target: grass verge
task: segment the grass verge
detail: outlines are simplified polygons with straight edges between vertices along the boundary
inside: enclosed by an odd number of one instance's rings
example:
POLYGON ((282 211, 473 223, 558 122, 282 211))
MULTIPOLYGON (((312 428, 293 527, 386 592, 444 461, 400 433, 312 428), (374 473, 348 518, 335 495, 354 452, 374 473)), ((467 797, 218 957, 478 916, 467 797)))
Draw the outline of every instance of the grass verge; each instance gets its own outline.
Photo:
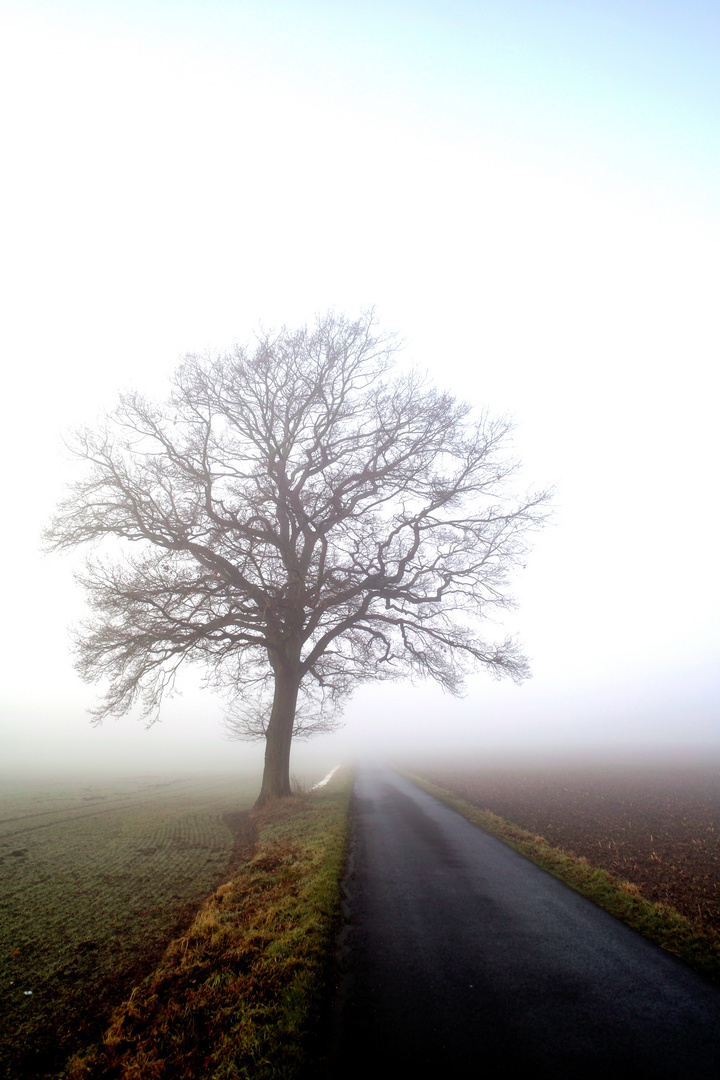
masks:
POLYGON ((673 954, 713 982, 720 984, 720 936, 703 929, 668 906, 645 899, 635 884, 621 881, 603 869, 592 866, 584 857, 577 857, 561 848, 550 845, 544 837, 533 834, 487 810, 478 808, 460 797, 413 774, 405 773, 407 778, 472 822, 579 892, 665 950, 673 954))
POLYGON ((287 1080, 307 1074, 312 1058, 322 1050, 318 1035, 329 1004, 327 986, 340 914, 339 882, 345 862, 352 774, 345 770, 319 791, 279 801, 253 816, 258 836, 252 853, 232 878, 206 901, 186 934, 172 943, 155 971, 116 1012, 101 1045, 74 1058, 62 1075, 69 1080, 112 1078, 119 1080, 177 1080, 181 1078, 287 1080))

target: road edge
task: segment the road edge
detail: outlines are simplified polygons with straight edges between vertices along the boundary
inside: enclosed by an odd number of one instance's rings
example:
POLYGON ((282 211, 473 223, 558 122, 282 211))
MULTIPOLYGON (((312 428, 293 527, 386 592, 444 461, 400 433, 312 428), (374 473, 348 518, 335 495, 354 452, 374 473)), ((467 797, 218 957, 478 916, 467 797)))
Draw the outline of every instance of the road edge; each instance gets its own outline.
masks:
POLYGON ((656 903, 643 896, 637 886, 630 882, 620 880, 601 868, 593 866, 583 857, 579 857, 562 848, 553 846, 543 837, 532 833, 486 809, 481 809, 454 793, 438 786, 413 773, 397 770, 402 776, 458 813, 470 822, 501 841, 587 898, 658 946, 675 956, 713 983, 720 985, 720 936, 705 931, 670 906, 656 903))

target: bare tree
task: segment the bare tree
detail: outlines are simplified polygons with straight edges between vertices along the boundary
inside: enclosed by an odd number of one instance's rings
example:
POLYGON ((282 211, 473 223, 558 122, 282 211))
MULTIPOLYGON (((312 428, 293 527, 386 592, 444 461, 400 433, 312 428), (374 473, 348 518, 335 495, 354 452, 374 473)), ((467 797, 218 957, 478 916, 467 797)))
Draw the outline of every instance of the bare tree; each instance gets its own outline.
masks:
POLYGON ((391 376, 395 339, 379 334, 372 313, 353 321, 330 314, 312 328, 263 334, 254 347, 213 359, 189 356, 177 370, 169 401, 159 406, 136 394, 125 395, 99 429, 79 432, 73 448, 87 466, 46 533, 50 549, 67 549, 115 537, 111 555, 90 557, 82 580, 93 615, 76 636, 79 672, 87 681, 106 680, 109 687, 95 719, 122 714, 138 703, 151 723, 183 660, 200 661, 213 682, 231 695, 230 722, 238 735, 267 741, 260 803, 288 794, 291 738, 333 725, 340 705, 358 682, 416 674, 433 678, 453 694, 461 691, 464 673, 479 666, 520 681, 529 671, 513 640, 488 645, 478 637, 478 620, 511 605, 507 575, 524 552, 527 533, 544 519, 548 493, 512 495, 515 464, 506 457, 508 422, 472 417, 469 407, 430 387, 415 373, 391 376))

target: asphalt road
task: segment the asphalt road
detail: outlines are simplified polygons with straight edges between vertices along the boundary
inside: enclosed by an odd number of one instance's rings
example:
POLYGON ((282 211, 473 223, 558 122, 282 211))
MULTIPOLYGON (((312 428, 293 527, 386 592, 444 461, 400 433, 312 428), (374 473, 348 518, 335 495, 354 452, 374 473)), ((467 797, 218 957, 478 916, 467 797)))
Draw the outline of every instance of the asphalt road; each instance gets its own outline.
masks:
POLYGON ((355 786, 353 838, 345 889, 346 925, 341 938, 341 972, 329 1076, 504 1077, 693 1078, 720 1078, 720 991, 618 921, 390 770, 360 769, 355 786))

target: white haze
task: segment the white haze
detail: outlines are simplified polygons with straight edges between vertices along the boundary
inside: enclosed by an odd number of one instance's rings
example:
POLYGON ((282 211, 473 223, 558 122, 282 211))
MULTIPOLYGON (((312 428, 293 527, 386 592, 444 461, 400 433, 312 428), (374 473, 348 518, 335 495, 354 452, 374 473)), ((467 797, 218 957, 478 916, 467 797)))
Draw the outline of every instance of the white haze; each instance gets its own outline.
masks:
POLYGON ((132 716, 92 729, 86 714, 96 695, 72 670, 67 630, 84 609, 71 575, 75 559, 40 555, 40 533, 74 468, 61 446, 65 429, 98 418, 124 386, 158 394, 181 355, 246 340, 257 324, 300 323, 331 307, 351 315, 375 304, 384 327, 401 332, 411 357, 440 385, 494 412, 514 415, 527 482, 557 485, 557 512, 517 580, 518 609, 508 621, 532 658, 534 679, 520 687, 473 677, 464 700, 454 700, 428 685, 391 684, 361 687, 347 710, 344 730, 295 749, 292 769, 310 784, 351 756, 551 754, 717 754, 720 576, 717 554, 717 320, 720 177, 720 12, 710 3, 417 2, 55 3, 5 3, 0 27, 3 169, 2 180, 3 525, 2 718, 0 769, 259 770, 263 748, 226 741, 219 703, 199 688, 200 673, 190 670, 180 696, 148 732, 132 716))

